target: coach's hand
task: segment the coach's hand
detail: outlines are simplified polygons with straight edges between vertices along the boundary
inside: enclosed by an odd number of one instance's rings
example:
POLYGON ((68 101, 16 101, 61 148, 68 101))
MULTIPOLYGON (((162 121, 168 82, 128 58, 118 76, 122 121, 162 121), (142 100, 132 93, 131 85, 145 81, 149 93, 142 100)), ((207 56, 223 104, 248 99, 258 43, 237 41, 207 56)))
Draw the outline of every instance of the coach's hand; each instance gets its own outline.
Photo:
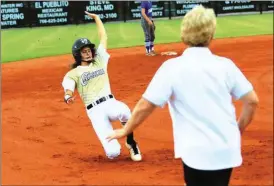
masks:
POLYGON ((125 137, 127 134, 126 135, 126 131, 123 127, 122 129, 118 129, 114 130, 113 134, 109 135, 106 139, 109 141, 114 140, 112 139, 117 139, 125 137))
POLYGON ((96 14, 90 13, 86 11, 84 12, 91 18, 95 19, 95 18, 99 16, 96 14))

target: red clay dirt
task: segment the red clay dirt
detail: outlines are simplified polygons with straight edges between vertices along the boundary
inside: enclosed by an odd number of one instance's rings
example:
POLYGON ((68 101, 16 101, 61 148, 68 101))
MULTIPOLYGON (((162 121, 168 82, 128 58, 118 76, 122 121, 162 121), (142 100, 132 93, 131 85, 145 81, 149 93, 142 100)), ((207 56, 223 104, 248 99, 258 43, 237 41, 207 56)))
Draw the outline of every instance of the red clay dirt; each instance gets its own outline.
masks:
MULTIPOLYGON (((123 146, 121 157, 112 161, 107 159, 87 116, 83 105, 79 97, 74 105, 68 107, 63 101, 63 90, 61 86, 62 79, 72 61, 71 54, 62 56, 42 58, 6 64, 2 64, 2 185, 9 185, 153 185, 184 185, 181 161, 174 158, 171 120, 169 116, 167 106, 163 109, 157 109, 137 131, 135 135, 138 140, 144 158, 142 162, 132 162, 124 145, 124 140, 119 140, 123 146)), ((215 40, 210 47, 214 53, 231 58, 241 68, 243 72, 253 84, 260 98, 260 104, 253 122, 244 134, 242 144, 244 162, 241 167, 234 169, 231 182, 232 185, 273 185, 273 36, 255 36, 253 37, 222 39, 215 40)), ((116 98, 126 103, 132 108, 141 96, 152 77, 158 68, 165 60, 175 56, 164 56, 148 57, 143 54, 143 47, 115 49, 109 51, 112 56, 108 68, 113 92, 116 98)), ((155 49, 159 52, 172 50, 181 54, 186 47, 180 43, 157 45, 155 49)), ((237 114, 239 114, 241 105, 237 103, 237 114)), ((119 123, 115 122, 114 126, 119 128, 119 123)))

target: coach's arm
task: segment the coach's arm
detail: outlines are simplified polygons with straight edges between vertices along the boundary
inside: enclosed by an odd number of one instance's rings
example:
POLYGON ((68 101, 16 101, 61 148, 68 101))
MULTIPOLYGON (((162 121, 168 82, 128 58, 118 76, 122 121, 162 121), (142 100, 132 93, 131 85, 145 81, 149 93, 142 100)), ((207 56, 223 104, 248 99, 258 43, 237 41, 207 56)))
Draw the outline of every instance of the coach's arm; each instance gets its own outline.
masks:
POLYGON ((157 106, 155 105, 143 98, 141 98, 135 107, 133 111, 132 115, 124 127, 125 128, 115 130, 114 133, 107 137, 108 140, 117 139, 127 136, 129 134, 143 122, 154 110, 157 106))
POLYGON ((258 105, 259 101, 258 97, 255 91, 253 90, 251 91, 239 99, 243 102, 243 108, 239 118, 238 121, 239 128, 241 133, 243 133, 246 128, 251 122, 253 119, 256 109, 258 105))

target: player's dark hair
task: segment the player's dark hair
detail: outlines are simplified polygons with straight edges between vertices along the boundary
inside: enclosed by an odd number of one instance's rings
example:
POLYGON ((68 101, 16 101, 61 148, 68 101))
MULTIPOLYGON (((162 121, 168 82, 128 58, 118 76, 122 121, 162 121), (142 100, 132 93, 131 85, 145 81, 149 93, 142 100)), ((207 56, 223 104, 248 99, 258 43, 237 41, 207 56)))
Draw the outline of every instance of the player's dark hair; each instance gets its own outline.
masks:
POLYGON ((81 65, 81 63, 75 62, 71 64, 70 63, 70 68, 73 69, 80 65, 81 65))

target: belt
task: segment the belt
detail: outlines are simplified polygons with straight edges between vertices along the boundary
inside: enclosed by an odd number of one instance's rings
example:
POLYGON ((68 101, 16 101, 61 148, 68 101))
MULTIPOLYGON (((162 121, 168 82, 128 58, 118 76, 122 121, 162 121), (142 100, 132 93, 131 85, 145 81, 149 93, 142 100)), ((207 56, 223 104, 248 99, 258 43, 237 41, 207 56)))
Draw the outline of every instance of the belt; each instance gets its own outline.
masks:
POLYGON ((101 103, 109 99, 112 99, 114 97, 111 93, 110 95, 103 97, 88 105, 87 108, 88 110, 101 103))

